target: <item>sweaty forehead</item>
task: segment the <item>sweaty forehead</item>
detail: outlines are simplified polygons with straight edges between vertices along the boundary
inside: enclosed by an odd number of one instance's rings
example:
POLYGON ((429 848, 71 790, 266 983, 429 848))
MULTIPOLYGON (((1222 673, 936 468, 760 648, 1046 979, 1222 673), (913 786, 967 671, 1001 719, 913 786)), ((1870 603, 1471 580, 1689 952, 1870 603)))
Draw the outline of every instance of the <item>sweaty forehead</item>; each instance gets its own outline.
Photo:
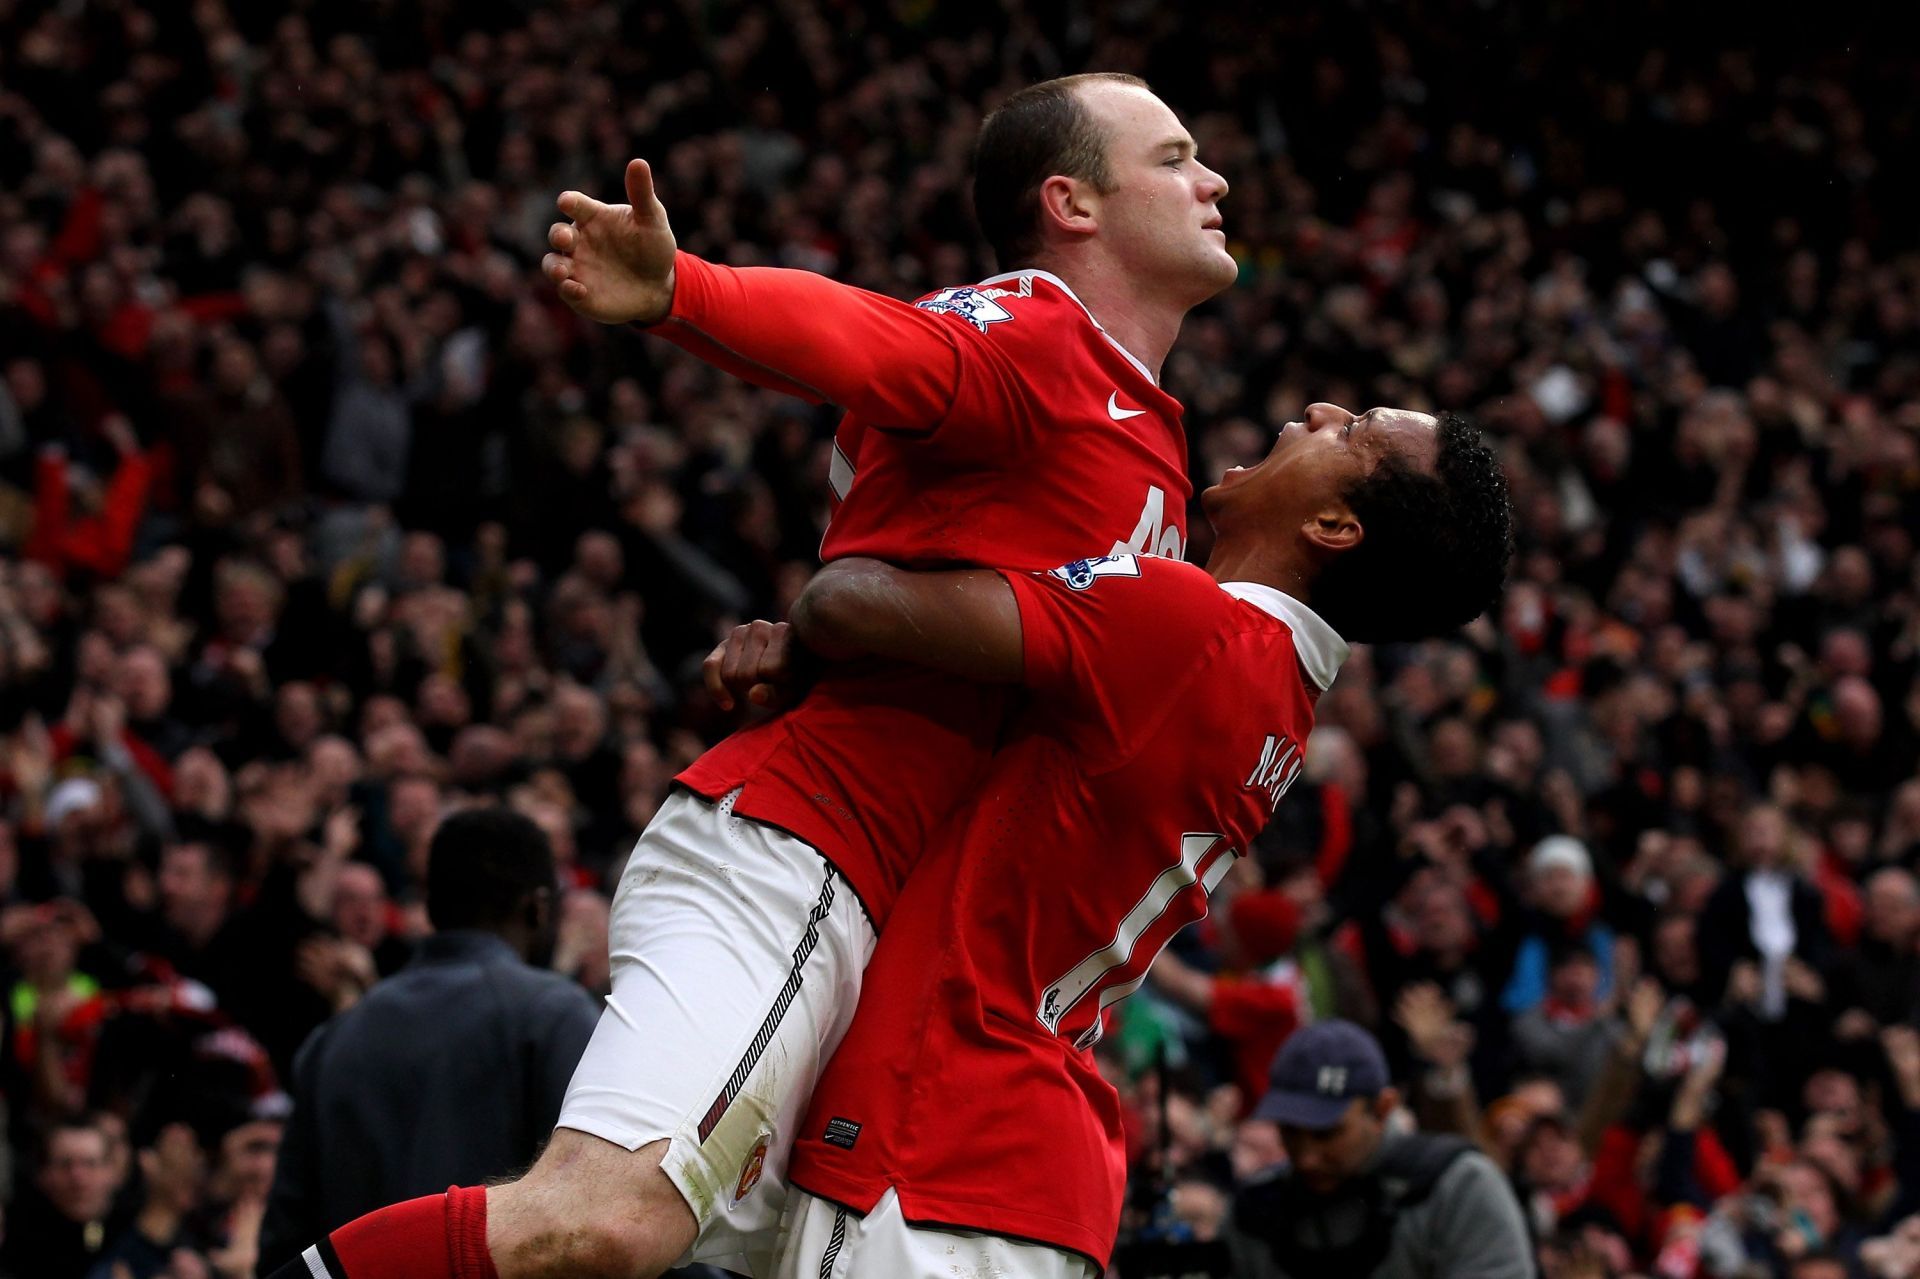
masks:
POLYGON ((1412 410, 1382 407, 1370 410, 1364 416, 1368 426, 1369 444, 1382 455, 1391 452, 1398 453, 1423 466, 1429 465, 1437 458, 1439 421, 1434 416, 1412 410))

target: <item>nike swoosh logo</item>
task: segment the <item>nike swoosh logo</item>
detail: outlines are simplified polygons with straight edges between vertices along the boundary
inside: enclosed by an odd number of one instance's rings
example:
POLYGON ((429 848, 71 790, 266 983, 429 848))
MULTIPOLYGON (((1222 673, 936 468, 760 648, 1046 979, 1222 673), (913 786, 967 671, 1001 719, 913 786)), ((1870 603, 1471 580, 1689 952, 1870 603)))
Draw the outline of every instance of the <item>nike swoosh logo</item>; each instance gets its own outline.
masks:
POLYGON ((1107 410, 1111 418, 1117 421, 1124 420, 1144 414, 1145 410, 1120 408, 1117 403, 1117 391, 1110 394, 1107 410))

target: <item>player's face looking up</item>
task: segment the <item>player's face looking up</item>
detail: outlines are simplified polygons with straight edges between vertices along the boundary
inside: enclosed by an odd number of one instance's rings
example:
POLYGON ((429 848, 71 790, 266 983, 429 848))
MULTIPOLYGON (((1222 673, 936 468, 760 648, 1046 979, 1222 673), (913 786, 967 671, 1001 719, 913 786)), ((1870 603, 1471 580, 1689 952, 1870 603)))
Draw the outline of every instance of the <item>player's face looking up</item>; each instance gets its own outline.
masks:
POLYGON ((1368 476, 1387 456, 1396 455, 1419 470, 1430 470, 1436 453, 1437 418, 1409 410, 1377 407, 1358 414, 1334 404, 1311 404, 1302 419, 1284 425, 1267 457, 1252 467, 1230 469, 1219 484, 1202 493, 1203 507, 1217 531, 1225 535, 1244 520, 1268 528, 1291 527, 1297 522, 1309 538, 1332 539, 1329 549, 1341 549, 1358 534, 1344 496, 1352 485, 1368 476))
POLYGON ((1111 258, 1132 273, 1136 287, 1176 294, 1185 306, 1207 299, 1232 283, 1239 267, 1227 249, 1219 205, 1229 190, 1226 180, 1198 160, 1194 141, 1172 110, 1147 89, 1122 83, 1094 82, 1074 90, 1105 136, 1106 182, 1102 189, 1080 181, 1066 189, 1064 179, 1052 179, 1042 194, 1055 216, 1082 233, 1096 233, 1107 242, 1111 258))

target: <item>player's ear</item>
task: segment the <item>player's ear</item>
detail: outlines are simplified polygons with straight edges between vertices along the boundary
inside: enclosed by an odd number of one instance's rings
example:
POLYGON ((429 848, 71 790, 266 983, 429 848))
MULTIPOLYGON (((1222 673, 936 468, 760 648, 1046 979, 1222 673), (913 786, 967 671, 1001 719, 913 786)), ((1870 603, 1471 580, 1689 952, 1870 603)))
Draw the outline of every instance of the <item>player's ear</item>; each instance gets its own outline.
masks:
POLYGON ((1329 554, 1337 554, 1352 550, 1364 539, 1364 530, 1354 512, 1343 502, 1336 502, 1323 507, 1302 524, 1302 535, 1312 547, 1329 554))
POLYGON ((1063 175, 1054 175, 1044 181, 1039 192, 1039 214, 1041 222, 1069 235, 1087 235, 1097 231, 1100 208, 1098 192, 1092 183, 1063 175))

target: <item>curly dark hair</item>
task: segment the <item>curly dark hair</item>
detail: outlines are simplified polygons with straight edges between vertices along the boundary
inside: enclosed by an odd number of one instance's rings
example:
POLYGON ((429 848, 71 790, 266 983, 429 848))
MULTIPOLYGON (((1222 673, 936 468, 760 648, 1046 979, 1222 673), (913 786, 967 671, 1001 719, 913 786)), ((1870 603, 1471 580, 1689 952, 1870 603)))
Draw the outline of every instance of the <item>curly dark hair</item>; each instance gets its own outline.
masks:
POLYGON ((1452 412, 1439 417, 1437 459, 1429 472, 1397 454, 1390 455, 1343 495, 1365 532, 1359 546, 1333 559, 1312 587, 1312 605, 1345 639, 1364 642, 1412 641, 1443 634, 1478 617, 1498 599, 1511 557, 1514 515, 1507 482, 1476 424, 1452 412))

